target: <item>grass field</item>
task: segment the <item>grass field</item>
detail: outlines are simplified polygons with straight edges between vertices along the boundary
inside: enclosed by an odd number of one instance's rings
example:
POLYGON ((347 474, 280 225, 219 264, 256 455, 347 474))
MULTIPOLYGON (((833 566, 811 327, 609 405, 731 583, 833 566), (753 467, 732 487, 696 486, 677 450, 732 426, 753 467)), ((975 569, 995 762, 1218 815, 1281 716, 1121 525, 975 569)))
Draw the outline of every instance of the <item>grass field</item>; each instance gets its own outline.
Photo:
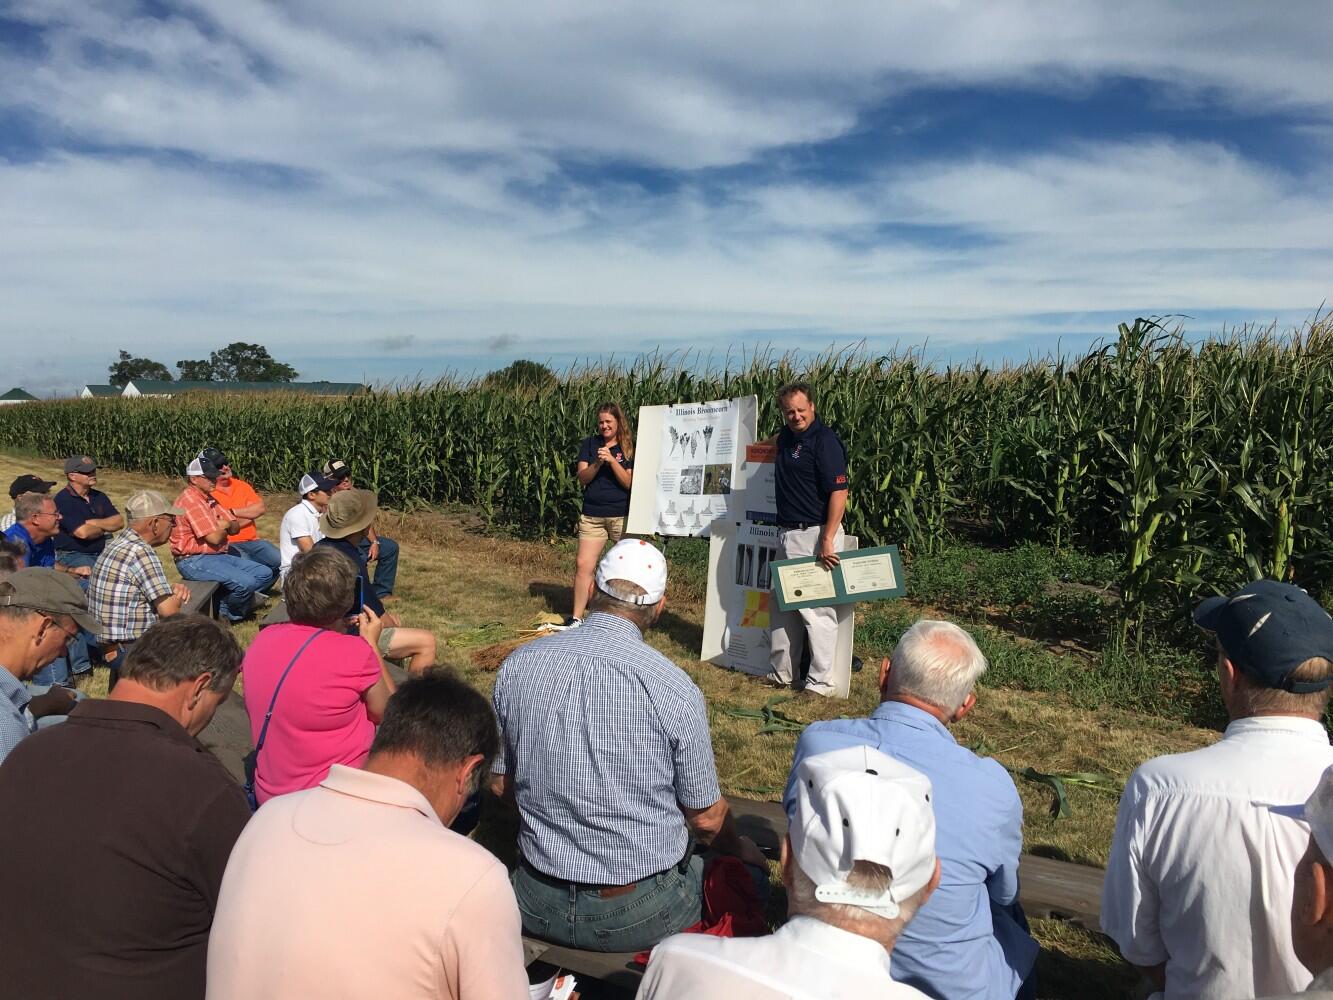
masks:
MULTIPOLYGON (((977 635, 993 665, 978 693, 978 708, 954 730, 959 742, 994 756, 1013 771, 1103 772, 1121 782, 1138 763, 1154 755, 1196 748, 1216 739, 1216 731, 1190 724, 1215 718, 1202 654, 1192 658, 1179 647, 1163 648, 1160 671, 1147 659, 1118 664, 1087 644, 1087 604, 1095 597, 1097 568, 1034 547, 1002 555, 962 545, 912 566, 909 599, 866 609, 858 619, 857 650, 868 668, 854 677, 849 701, 794 700, 779 707, 799 722, 867 714, 878 701, 876 666, 910 622, 922 616, 961 618, 977 635)), ((567 542, 552 544, 483 534, 481 520, 468 510, 382 514, 377 528, 403 544, 396 611, 408 625, 428 627, 438 636, 442 660, 488 692, 494 674, 475 665, 472 654, 527 626, 542 612, 569 612, 574 548, 567 542)), ((717 766, 725 793, 778 800, 795 744, 795 733, 758 734, 759 722, 727 714, 729 709, 760 709, 773 693, 752 679, 697 661, 702 625, 702 545, 676 540, 667 545, 673 572, 666 613, 648 640, 685 669, 701 688, 710 704, 717 766)), ((1025 849, 1032 853, 1096 865, 1105 864, 1117 802, 1113 792, 1070 786, 1070 815, 1053 819, 1051 789, 1017 777, 1025 811, 1025 849)), ((1033 930, 1044 946, 1040 994, 1044 997, 1121 997, 1131 989, 1135 978, 1101 937, 1056 921, 1036 921, 1033 930)), ((173 498, 183 482, 104 469, 99 486, 119 505, 137 488, 154 488, 173 498)), ((59 461, 0 454, 0 484, 25 471, 63 482, 59 461)), ((281 514, 297 499, 291 494, 266 496, 270 513, 260 521, 261 533, 275 542, 281 514)), ((250 621, 235 630, 243 644, 253 638, 258 626, 250 621)), ((176 576, 164 548, 164 565, 176 576)))

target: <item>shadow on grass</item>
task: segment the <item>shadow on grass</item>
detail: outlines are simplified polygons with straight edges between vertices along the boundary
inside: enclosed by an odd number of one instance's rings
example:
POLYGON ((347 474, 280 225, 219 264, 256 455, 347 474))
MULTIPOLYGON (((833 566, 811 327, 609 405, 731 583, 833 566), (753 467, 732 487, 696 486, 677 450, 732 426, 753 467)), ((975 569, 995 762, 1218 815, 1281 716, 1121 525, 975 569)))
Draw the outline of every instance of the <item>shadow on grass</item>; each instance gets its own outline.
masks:
MULTIPOLYGON (((1098 948, 1095 954, 1075 954, 1083 949, 1076 944, 1068 951, 1047 942, 1039 954, 1036 967, 1037 983, 1036 996, 1042 1000, 1117 1000, 1144 995, 1139 991, 1141 979, 1137 972, 1112 953, 1098 948)), ((1090 936, 1088 932, 1080 931, 1079 935, 1090 936)))

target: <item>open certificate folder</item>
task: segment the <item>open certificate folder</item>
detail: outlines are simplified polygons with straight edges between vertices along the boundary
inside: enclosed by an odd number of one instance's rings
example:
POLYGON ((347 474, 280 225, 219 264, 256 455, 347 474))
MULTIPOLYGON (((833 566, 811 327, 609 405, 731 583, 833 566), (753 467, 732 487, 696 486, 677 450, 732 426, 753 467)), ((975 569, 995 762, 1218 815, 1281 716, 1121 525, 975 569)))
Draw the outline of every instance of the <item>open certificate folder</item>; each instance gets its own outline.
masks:
POLYGON ((774 591, 779 608, 784 611, 854 602, 882 600, 902 596, 905 592, 905 578, 897 546, 881 546, 838 553, 840 562, 832 570, 826 569, 814 556, 775 561, 770 564, 774 591))

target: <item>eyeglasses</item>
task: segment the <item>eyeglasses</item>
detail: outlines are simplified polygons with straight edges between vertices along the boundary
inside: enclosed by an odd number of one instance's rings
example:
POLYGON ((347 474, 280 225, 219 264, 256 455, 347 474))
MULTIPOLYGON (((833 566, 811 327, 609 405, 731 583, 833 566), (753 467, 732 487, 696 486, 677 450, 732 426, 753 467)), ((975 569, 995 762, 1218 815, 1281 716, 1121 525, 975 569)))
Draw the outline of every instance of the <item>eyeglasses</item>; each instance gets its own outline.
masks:
POLYGON ((61 624, 53 618, 49 616, 45 616, 47 621, 49 622, 65 635, 63 645, 67 646, 71 641, 78 637, 79 631, 78 625, 72 631, 68 630, 61 624))
POLYGON ((42 516, 51 517, 58 520, 62 517, 61 513, 58 511, 40 511, 31 516, 35 517, 42 516))
POLYGON ((158 518, 165 518, 170 526, 174 527, 177 522, 177 516, 170 514, 164 514, 162 515, 158 515, 158 518))

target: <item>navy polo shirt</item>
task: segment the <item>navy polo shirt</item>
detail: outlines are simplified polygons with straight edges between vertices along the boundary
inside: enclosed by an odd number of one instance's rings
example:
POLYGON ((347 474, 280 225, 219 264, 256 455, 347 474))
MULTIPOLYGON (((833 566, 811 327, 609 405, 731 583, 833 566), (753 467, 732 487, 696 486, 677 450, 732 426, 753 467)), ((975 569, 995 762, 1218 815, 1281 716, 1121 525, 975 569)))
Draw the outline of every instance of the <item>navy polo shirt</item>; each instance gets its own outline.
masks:
MULTIPOLYGON (((604 464, 585 488, 582 513, 590 517, 624 517, 628 514, 630 491, 620 485, 609 465, 604 464)), ((578 461, 593 464, 598 461, 597 452, 603 445, 603 439, 598 435, 586 439, 579 450, 578 461)), ((618 444, 611 448, 611 453, 618 462, 627 469, 633 469, 633 460, 626 457, 618 444)))
POLYGON ((21 523, 16 523, 3 533, 4 538, 25 548, 25 567, 30 568, 53 568, 55 564, 55 549, 51 538, 39 544, 34 543, 26 527, 21 523))
POLYGON ((106 495, 95 489, 90 490, 88 498, 84 499, 67 486, 56 493, 53 499, 61 515, 61 530, 54 539, 56 550, 78 552, 93 556, 101 555, 110 533, 106 533, 94 539, 78 539, 71 533, 89 520, 113 517, 119 513, 106 495))
POLYGON ((361 580, 363 604, 368 607, 378 616, 383 616, 385 612, 382 602, 376 595, 368 575, 366 564, 357 545, 351 543, 344 539, 338 539, 326 537, 320 539, 316 544, 320 546, 328 546, 348 556, 358 568, 361 580))
POLYGON ((777 514, 779 525, 784 526, 800 523, 823 524, 827 518, 829 496, 834 492, 848 489, 849 481, 845 449, 835 432, 816 416, 809 427, 798 436, 785 426, 778 435, 775 471, 777 514))

